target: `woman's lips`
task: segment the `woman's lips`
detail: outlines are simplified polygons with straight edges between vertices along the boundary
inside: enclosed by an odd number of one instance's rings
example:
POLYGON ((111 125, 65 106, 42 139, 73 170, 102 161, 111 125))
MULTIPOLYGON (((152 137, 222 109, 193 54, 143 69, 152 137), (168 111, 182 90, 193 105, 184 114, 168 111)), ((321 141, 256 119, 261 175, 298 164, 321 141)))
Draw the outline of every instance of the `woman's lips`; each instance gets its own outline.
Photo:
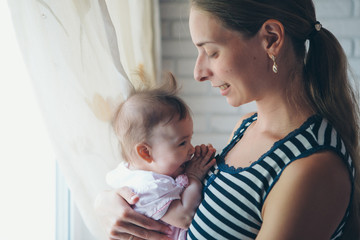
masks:
POLYGON ((226 83, 218 87, 222 90, 225 90, 230 87, 230 85, 226 83))

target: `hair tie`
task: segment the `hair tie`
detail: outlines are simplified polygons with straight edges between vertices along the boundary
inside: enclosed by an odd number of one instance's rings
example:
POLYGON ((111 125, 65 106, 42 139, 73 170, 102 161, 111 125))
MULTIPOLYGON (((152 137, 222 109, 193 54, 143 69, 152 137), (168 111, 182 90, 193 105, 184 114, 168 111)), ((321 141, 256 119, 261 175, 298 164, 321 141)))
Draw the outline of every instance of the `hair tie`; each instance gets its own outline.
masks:
POLYGON ((310 40, 313 36, 317 34, 317 32, 319 32, 322 28, 322 24, 318 21, 316 21, 313 26, 314 26, 314 28, 311 32, 306 39, 309 39, 310 40))
POLYGON ((315 30, 318 32, 321 30, 322 26, 322 24, 318 21, 316 21, 314 25, 315 30))

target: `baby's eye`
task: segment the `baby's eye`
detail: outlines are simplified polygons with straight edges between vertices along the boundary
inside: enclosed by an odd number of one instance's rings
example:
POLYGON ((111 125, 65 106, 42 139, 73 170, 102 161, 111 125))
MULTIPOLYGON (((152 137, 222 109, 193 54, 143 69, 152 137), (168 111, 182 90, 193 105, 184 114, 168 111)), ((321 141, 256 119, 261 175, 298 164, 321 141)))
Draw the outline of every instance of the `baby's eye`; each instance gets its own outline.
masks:
POLYGON ((186 141, 184 141, 180 143, 179 146, 184 146, 186 143, 186 141))

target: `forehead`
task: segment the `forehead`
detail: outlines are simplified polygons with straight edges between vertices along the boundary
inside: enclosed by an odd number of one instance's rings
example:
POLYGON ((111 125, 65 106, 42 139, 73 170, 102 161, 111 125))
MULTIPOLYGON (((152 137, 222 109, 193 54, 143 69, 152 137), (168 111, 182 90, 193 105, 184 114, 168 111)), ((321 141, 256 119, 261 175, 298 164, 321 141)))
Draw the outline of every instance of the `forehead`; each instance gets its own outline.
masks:
POLYGON ((190 11, 189 22, 190 33, 193 41, 195 45, 200 46, 209 43, 214 43, 218 44, 223 45, 227 44, 230 40, 235 38, 238 39, 242 36, 237 32, 228 29, 214 16, 209 13, 202 10, 197 9, 196 7, 192 7, 190 11))
POLYGON ((199 41, 204 41, 208 40, 217 39, 222 35, 225 29, 216 18, 212 16, 208 13, 201 10, 195 9, 197 8, 192 7, 190 11, 189 22, 190 32, 195 44, 199 41))
POLYGON ((152 137, 156 139, 157 138, 162 138, 175 141, 181 138, 186 137, 191 137, 193 132, 193 123, 192 118, 189 116, 184 119, 180 120, 173 120, 170 122, 165 124, 163 123, 158 124, 153 130, 152 133, 152 137))

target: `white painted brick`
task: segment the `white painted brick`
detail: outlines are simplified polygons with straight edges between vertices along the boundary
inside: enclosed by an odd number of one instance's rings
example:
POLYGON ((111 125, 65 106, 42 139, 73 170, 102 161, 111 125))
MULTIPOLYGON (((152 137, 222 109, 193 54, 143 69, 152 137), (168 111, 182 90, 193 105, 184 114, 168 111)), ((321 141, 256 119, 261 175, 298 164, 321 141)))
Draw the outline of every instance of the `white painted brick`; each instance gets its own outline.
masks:
POLYGON ((239 112, 240 116, 243 116, 244 114, 253 113, 251 112, 256 112, 257 110, 256 104, 254 100, 253 102, 252 102, 245 104, 238 108, 238 114, 239 112))
POLYGON ((191 38, 190 33, 189 27, 187 19, 185 20, 187 21, 177 21, 173 23, 171 31, 172 36, 181 39, 189 39, 191 38))
POLYGON ((167 21, 161 21, 161 35, 163 39, 165 38, 169 38, 171 35, 171 22, 167 21))
POLYGON ((348 19, 341 19, 343 20, 335 19, 327 20, 322 22, 323 26, 332 32, 337 38, 342 37, 360 37, 360 30, 356 30, 360 28, 360 18, 356 19, 346 18, 348 19))
POLYGON ((196 58, 188 58, 184 59, 179 59, 177 66, 177 72, 182 76, 192 77, 193 78, 194 67, 196 62, 196 58))
POLYGON ((355 17, 359 17, 360 15, 360 0, 354 0, 354 15, 355 17))
POLYGON ((184 96, 184 99, 189 105, 195 114, 200 113, 204 114, 209 112, 212 113, 221 114, 234 113, 238 112, 236 108, 232 107, 227 103, 225 98, 221 97, 211 96, 199 96, 195 97, 191 96, 184 96))
POLYGON ((182 41, 178 40, 163 40, 162 43, 162 51, 163 57, 194 57, 197 55, 197 51, 191 40, 186 40, 182 41))
POLYGON ((344 50, 345 54, 349 57, 353 55, 353 43, 352 39, 338 39, 341 45, 344 50))
POLYGON ((210 120, 210 127, 212 131, 219 132, 228 132, 229 134, 233 131, 234 127, 239 120, 241 118, 237 115, 222 115, 224 116, 214 115, 216 116, 212 116, 210 120))
POLYGON ((360 58, 350 58, 349 61, 350 66, 352 71, 356 78, 360 80, 360 58))
POLYGON ((181 85, 181 96, 185 96, 183 97, 189 96, 193 96, 206 95, 207 92, 209 92, 210 85, 201 83, 196 81, 193 79, 179 79, 179 85, 181 85))
POLYGON ((164 2, 160 4, 160 11, 161 19, 188 19, 189 13, 189 5, 188 1, 182 1, 180 2, 174 1, 172 2, 164 2))
POLYGON ((316 12, 316 14, 318 19, 322 19, 331 18, 331 19, 336 18, 348 17, 352 15, 353 9, 353 7, 352 0, 340 0, 342 1, 336 0, 316 0, 314 1, 316 12))
POLYGON ((216 88, 212 87, 211 90, 211 95, 216 95, 221 96, 219 88, 216 88))
POLYGON ((162 58, 162 68, 161 66, 162 71, 169 71, 173 73, 174 75, 175 73, 175 69, 176 63, 175 65, 176 60, 174 59, 170 59, 162 58))
MULTIPOLYGON (((360 85, 360 78, 359 78, 360 76, 353 75, 351 72, 350 75, 351 73, 350 78, 350 84, 354 90, 357 96, 360 97, 359 93, 360 87, 359 89, 360 85)), ((358 101, 360 100, 359 98, 358 101)))
POLYGON ((230 134, 225 133, 221 134, 217 133, 213 133, 209 132, 211 133, 194 133, 192 143, 194 144, 192 145, 208 144, 212 144, 213 146, 217 151, 216 154, 221 153, 222 149, 227 145, 228 140, 230 136, 230 134))
POLYGON ((206 115, 198 114, 193 114, 194 130, 194 132, 199 133, 205 133, 209 130, 208 125, 208 117, 206 115))
POLYGON ((356 57, 360 58, 360 38, 356 38, 354 41, 354 57, 356 57))

